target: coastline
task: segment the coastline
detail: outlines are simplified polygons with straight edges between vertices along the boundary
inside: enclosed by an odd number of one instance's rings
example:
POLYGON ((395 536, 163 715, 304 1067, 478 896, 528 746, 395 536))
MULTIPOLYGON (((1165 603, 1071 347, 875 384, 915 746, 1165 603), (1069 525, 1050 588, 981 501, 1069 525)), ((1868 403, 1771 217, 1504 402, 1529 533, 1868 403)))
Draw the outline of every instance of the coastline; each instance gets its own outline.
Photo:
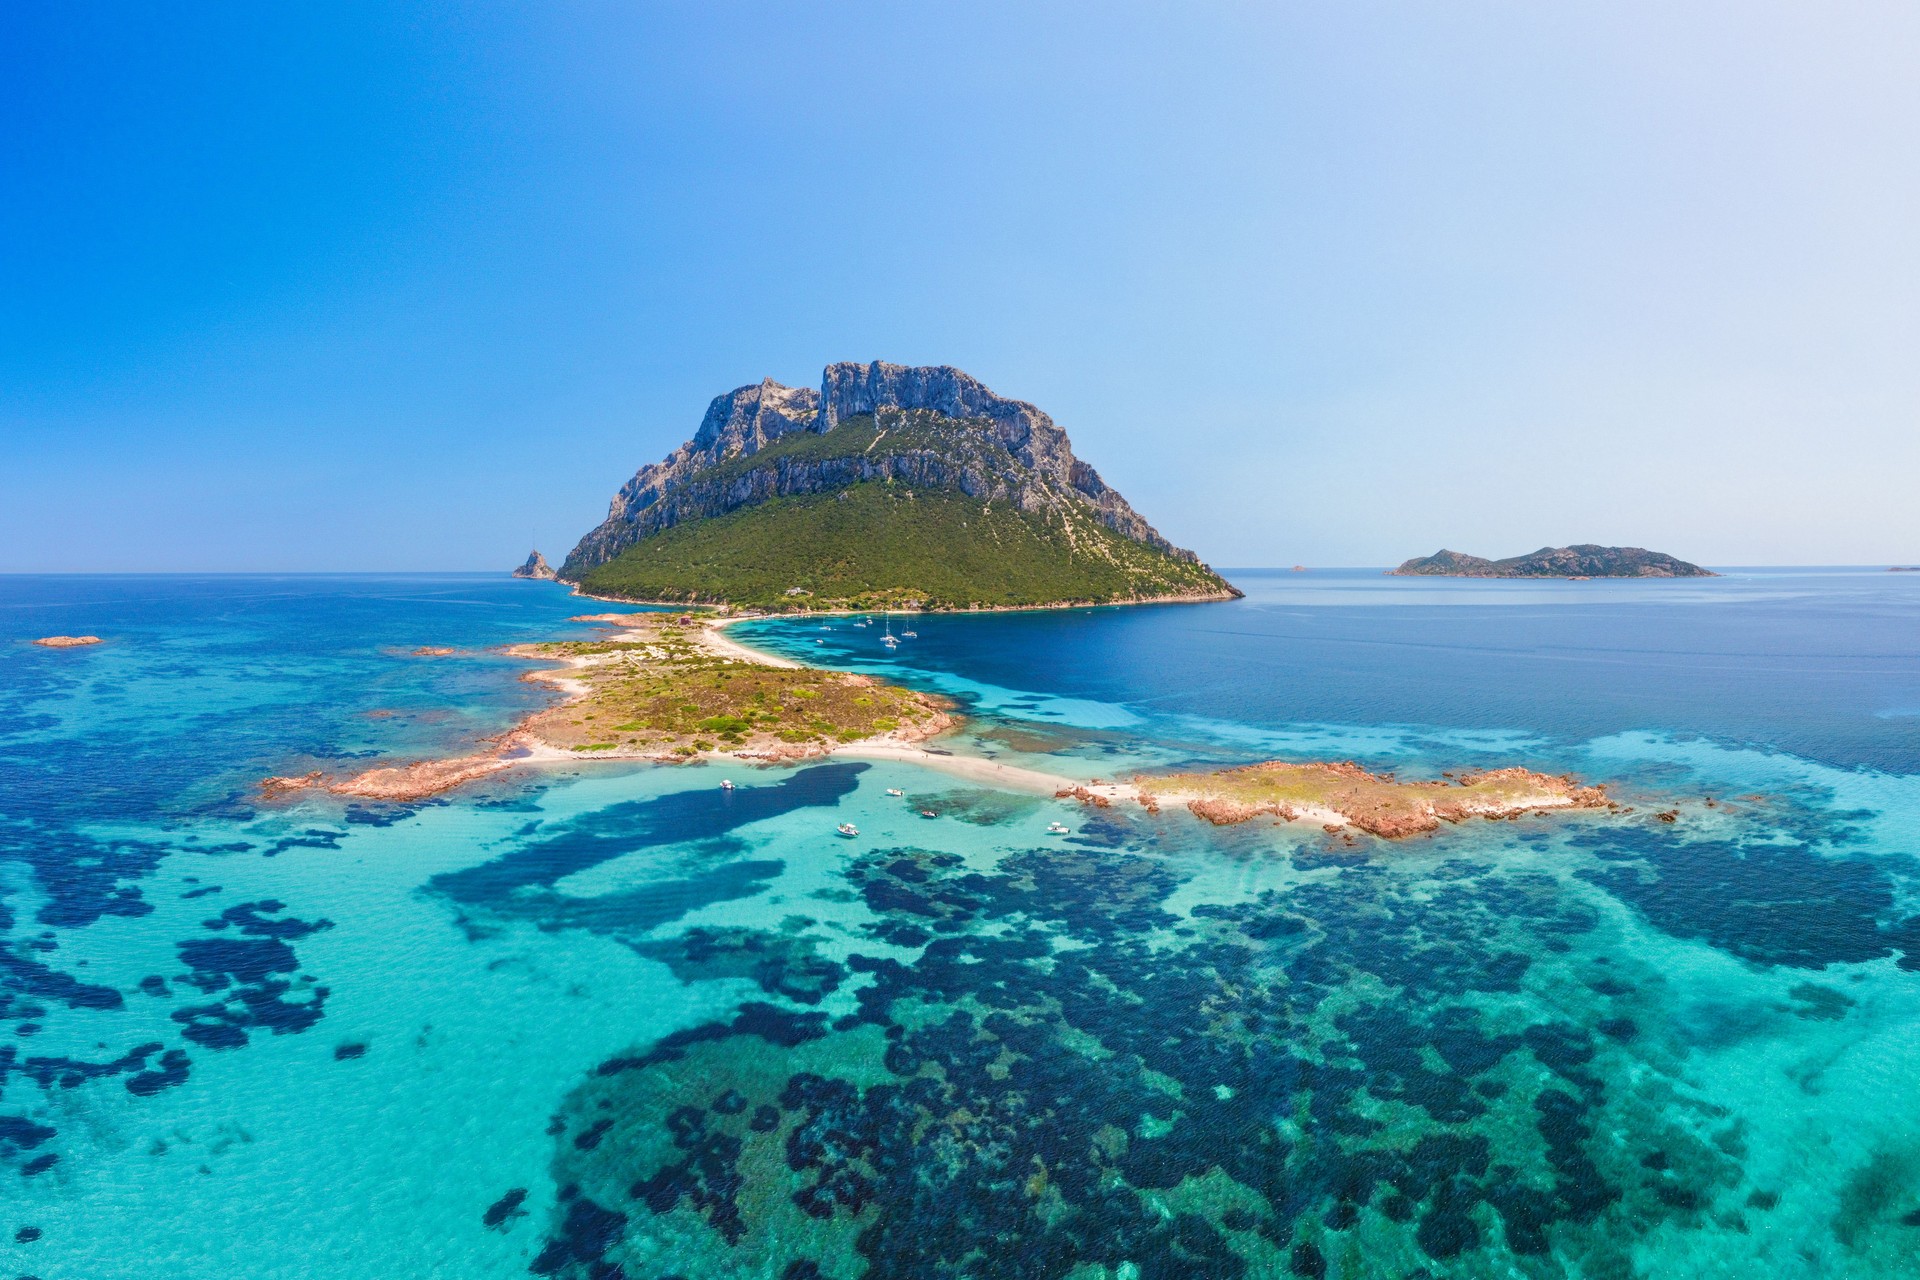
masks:
MULTIPOLYGON (((1062 601, 1025 605, 983 605, 949 608, 796 608, 789 610, 757 610, 751 617, 824 617, 875 614, 921 614, 958 616, 991 613, 1046 612, 1100 608, 1124 608, 1147 605, 1222 603, 1244 598, 1245 592, 1229 587, 1228 591, 1190 594, 1171 594, 1106 601, 1062 601)), ((598 594, 586 590, 578 583, 563 579, 554 579, 580 598, 604 602, 667 609, 721 610, 733 607, 723 600, 714 602, 658 600, 598 594)))
MULTIPOLYGON (((1262 819, 1319 826, 1330 835, 1356 830, 1387 840, 1422 834, 1468 819, 1498 820, 1551 811, 1621 810, 1601 789, 1517 767, 1415 783, 1370 773, 1352 762, 1268 762, 1201 773, 1138 775, 1124 781, 1089 781, 922 745, 957 726, 945 703, 853 673, 814 667, 751 648, 723 634, 732 623, 778 615, 756 613, 699 618, 684 612, 578 615, 571 621, 598 624, 617 633, 606 641, 525 642, 502 650, 511 656, 550 664, 523 673, 522 681, 552 685, 563 697, 487 742, 489 750, 375 767, 345 778, 328 778, 320 772, 267 778, 259 785, 267 799, 313 789, 352 798, 399 802, 417 801, 514 768, 594 761, 665 764, 731 760, 745 767, 833 757, 906 763, 980 785, 1105 808, 1129 802, 1154 815, 1173 805, 1217 826, 1262 819), (617 719, 633 710, 603 698, 579 721, 565 714, 604 692, 587 673, 601 667, 614 672, 609 683, 622 689, 648 671, 682 683, 670 686, 675 699, 725 687, 771 717, 755 724, 756 709, 703 718, 696 727, 726 738, 728 746, 666 734, 670 746, 640 740, 570 743, 553 728, 600 736, 606 730, 584 728, 603 711, 617 719), (812 720, 798 733, 786 713, 819 714, 834 697, 893 714, 869 719, 866 732, 812 720), (787 704, 754 683, 773 680, 777 673, 803 702, 787 704)), ((652 729, 654 723, 615 725, 616 730, 652 729)))
MULTIPOLYGON (((599 665, 600 654, 552 653, 544 645, 572 642, 525 642, 500 649, 508 656, 548 664, 522 673, 521 681, 551 685, 564 695, 558 702, 531 713, 508 731, 480 741, 486 751, 376 766, 344 778, 330 778, 321 771, 264 778, 259 785, 263 797, 272 799, 310 790, 354 798, 401 802, 420 800, 516 767, 601 762, 664 764, 735 760, 743 765, 778 764, 823 757, 852 748, 903 749, 952 729, 955 720, 934 697, 894 690, 919 702, 920 717, 899 724, 889 720, 881 730, 834 745, 818 741, 762 742, 738 749, 634 747, 595 744, 585 749, 570 748, 542 735, 540 722, 593 698, 596 685, 581 674, 599 665)), ((867 676, 810 666, 750 648, 720 633, 730 623, 770 615, 751 614, 705 619, 668 628, 673 638, 724 664, 781 672, 805 672, 875 697, 888 688, 867 676)), ((658 640, 668 611, 639 614, 580 615, 570 620, 608 627, 621 634, 608 643, 617 652, 658 656, 655 644, 639 632, 646 628, 658 640)))

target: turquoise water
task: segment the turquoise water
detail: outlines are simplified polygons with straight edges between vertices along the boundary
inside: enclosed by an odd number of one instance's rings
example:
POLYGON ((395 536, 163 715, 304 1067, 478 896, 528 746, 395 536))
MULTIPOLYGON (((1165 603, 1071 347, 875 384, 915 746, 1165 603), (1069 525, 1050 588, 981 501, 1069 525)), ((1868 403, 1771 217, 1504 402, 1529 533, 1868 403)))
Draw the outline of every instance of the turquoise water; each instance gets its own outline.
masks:
POLYGON ((952 748, 1087 778, 1158 765, 1337 755, 1404 773, 1511 761, 1608 780, 1633 814, 1477 824, 1390 846, 1258 823, 1232 828, 986 790, 913 766, 836 760, 779 769, 590 765, 512 775, 426 805, 260 804, 259 776, 467 746, 545 699, 494 646, 581 629, 562 589, 486 578, 0 578, 1 1181, 0 1273, 39 1276, 1008 1276, 1863 1276, 1920 1274, 1920 902, 1920 580, 1866 571, 1752 572, 1694 584, 1405 582, 1367 574, 1236 574, 1249 599, 1229 605, 918 619, 896 655, 851 620, 746 624, 743 640, 944 691, 973 712, 952 748), (31 636, 86 630, 107 640, 92 650, 41 651, 31 636))

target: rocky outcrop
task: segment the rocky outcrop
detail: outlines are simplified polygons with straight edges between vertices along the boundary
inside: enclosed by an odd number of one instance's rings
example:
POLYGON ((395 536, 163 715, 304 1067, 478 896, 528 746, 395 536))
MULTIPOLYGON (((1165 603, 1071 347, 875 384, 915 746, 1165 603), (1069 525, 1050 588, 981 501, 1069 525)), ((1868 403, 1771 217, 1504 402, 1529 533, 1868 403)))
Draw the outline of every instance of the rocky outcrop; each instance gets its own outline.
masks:
POLYGON ((62 648, 85 647, 101 643, 101 637, 90 635, 73 636, 57 635, 37 639, 33 641, 35 645, 52 648, 62 648))
POLYGON ((1494 561, 1443 549, 1431 556, 1408 560, 1390 573, 1402 576, 1450 576, 1484 578, 1585 578, 1614 577, 1665 578, 1717 576, 1710 571, 1666 554, 1635 547, 1611 547, 1592 544, 1577 544, 1561 548, 1545 547, 1531 554, 1494 561))
POLYGON ((1181 803, 1197 816, 1216 825, 1235 824, 1265 815, 1323 825, 1330 833, 1349 826, 1389 840, 1434 831, 1441 825, 1474 818, 1499 819, 1552 810, 1587 810, 1613 807, 1603 788, 1582 785, 1570 776, 1551 776, 1516 767, 1462 774, 1441 780, 1408 783, 1370 772, 1351 761, 1298 763, 1274 761, 1209 773, 1142 776, 1133 780, 1137 798, 1150 809, 1181 803))
POLYGON ((947 366, 913 367, 877 362, 831 364, 823 373, 820 391, 786 387, 769 379, 714 399, 695 437, 662 462, 644 467, 614 497, 606 520, 573 548, 559 574, 570 582, 653 533, 688 520, 716 516, 777 497, 830 492, 864 480, 884 479, 1007 502, 1024 512, 1052 511, 1068 503, 1117 533, 1186 562, 1197 563, 1195 556, 1170 544, 1088 465, 1075 457, 1065 432, 1033 405, 999 396, 965 372, 947 366), (774 450, 766 466, 753 466, 753 456, 799 431, 821 436, 853 428, 881 437, 869 449, 774 450))
POLYGON ((520 566, 514 570, 512 576, 523 579, 546 580, 554 580, 558 576, 537 549, 531 552, 527 560, 520 566))
POLYGON ((1494 571, 1494 562, 1489 559, 1456 552, 1444 548, 1431 556, 1408 560, 1392 572, 1399 575, 1471 576, 1499 576, 1494 571))

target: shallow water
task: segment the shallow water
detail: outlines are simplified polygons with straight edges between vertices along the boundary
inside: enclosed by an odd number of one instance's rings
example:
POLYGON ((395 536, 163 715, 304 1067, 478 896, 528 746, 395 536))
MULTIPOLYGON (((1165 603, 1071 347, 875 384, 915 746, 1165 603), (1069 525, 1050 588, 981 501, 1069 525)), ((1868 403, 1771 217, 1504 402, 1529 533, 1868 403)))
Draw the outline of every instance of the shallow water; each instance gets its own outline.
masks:
POLYGON ((491 646, 559 633, 582 604, 554 586, 482 578, 0 578, 0 1017, 0 1178, 14 1180, 0 1231, 0 1275, 114 1276, 1432 1276, 1915 1275, 1920 1247, 1920 866, 1920 580, 1865 571, 1753 572, 1702 583, 1403 582, 1370 574, 1234 574, 1250 598, 1228 605, 892 620, 919 632, 893 655, 850 619, 745 624, 740 639, 947 692, 973 713, 956 747, 1085 778, 1175 762, 1340 756, 1411 773, 1518 762, 1608 780, 1635 813, 1469 825, 1391 847, 1265 824, 1230 828, 992 792, 905 764, 839 761, 776 769, 591 765, 508 777, 427 805, 257 804, 259 776, 458 747, 506 726, 547 697, 491 646), (86 630, 107 637, 96 649, 45 652, 26 638, 86 630))

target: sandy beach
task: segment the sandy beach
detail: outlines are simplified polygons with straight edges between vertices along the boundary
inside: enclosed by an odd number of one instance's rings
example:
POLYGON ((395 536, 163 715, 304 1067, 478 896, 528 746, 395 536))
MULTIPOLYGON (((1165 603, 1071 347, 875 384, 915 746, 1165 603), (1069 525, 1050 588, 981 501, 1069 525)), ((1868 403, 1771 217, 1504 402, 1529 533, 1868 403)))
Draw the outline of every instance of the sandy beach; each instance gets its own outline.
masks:
POLYGON ((934 770, 969 781, 1007 790, 1049 795, 1080 789, 1109 800, 1138 798, 1138 788, 1130 784, 1093 784, 1059 775, 1004 764, 978 757, 931 750, 922 747, 884 743, 857 743, 834 749, 832 755, 849 758, 898 761, 934 770))

